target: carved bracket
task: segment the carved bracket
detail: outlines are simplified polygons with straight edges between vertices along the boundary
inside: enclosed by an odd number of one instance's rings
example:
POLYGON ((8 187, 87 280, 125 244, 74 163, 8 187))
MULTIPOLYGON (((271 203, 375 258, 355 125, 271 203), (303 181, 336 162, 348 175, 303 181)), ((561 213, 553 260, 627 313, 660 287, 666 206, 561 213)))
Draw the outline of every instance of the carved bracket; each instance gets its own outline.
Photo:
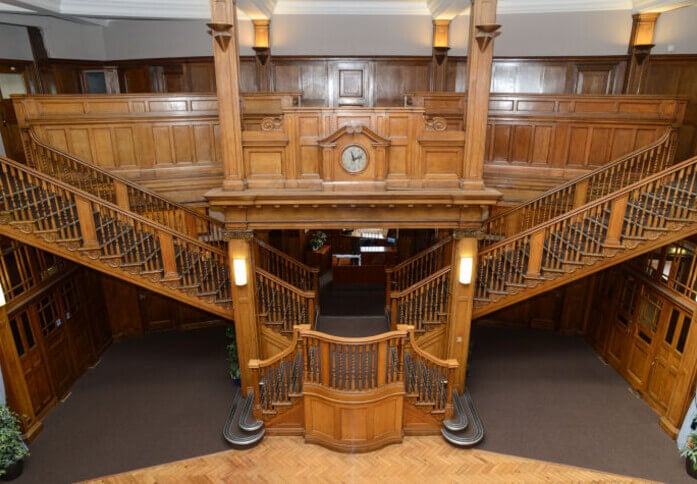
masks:
POLYGON ((225 230, 223 233, 223 241, 238 240, 245 240, 249 241, 253 240, 254 235, 252 230, 225 230))
POLYGON ((261 122, 261 131, 277 131, 282 129, 283 119, 280 117, 264 117, 261 122))
POLYGON ((232 38, 230 31, 234 25, 227 23, 213 23, 209 23, 205 24, 211 29, 207 32, 213 36, 223 52, 225 53, 232 38))
POLYGON ((493 39, 497 37, 502 33, 497 30, 502 26, 499 24, 485 24, 481 25, 476 25, 475 27, 477 31, 475 38, 479 46, 480 51, 484 52, 493 39))

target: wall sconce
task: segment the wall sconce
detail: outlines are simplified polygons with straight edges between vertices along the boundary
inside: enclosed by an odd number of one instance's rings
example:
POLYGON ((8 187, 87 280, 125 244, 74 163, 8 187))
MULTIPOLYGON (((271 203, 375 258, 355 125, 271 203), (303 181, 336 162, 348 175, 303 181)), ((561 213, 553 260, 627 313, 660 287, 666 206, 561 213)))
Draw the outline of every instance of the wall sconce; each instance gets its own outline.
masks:
POLYGON ((497 30, 502 26, 499 24, 485 24, 481 25, 476 25, 475 27, 477 31, 475 38, 479 46, 480 51, 484 52, 492 40, 497 37, 502 33, 497 30))
POLYGON ((6 301, 5 297, 4 292, 1 285, 0 286, 0 307, 2 307, 6 305, 6 301))
POLYGON ((633 46, 633 54, 635 58, 638 65, 642 65, 644 61, 649 55, 651 51, 655 44, 638 44, 633 46))
POLYGON ((461 284, 470 284, 472 280, 473 264, 473 257, 460 257, 459 277, 458 279, 461 284))
POLYGON ((433 22, 433 50, 434 56, 438 65, 441 65, 447 56, 447 53, 449 49, 449 30, 450 20, 434 19, 433 22))
POLYGON ((227 23, 207 23, 206 25, 211 29, 207 32, 213 36, 223 52, 225 52, 232 38, 230 31, 234 25, 227 23))
POLYGON ((234 281, 237 286, 245 286, 247 283, 247 277, 246 260, 243 258, 233 258, 233 265, 234 281))
POLYGON ((257 57, 262 65, 264 65, 270 56, 270 19, 257 19, 253 20, 255 36, 253 49, 256 53, 257 57))

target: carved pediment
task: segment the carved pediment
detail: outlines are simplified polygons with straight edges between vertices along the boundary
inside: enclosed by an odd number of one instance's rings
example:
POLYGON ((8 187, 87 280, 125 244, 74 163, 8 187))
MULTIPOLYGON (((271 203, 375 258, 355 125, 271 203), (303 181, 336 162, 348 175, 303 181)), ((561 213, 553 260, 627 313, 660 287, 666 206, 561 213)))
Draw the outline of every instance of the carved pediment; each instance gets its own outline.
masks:
POLYGON ((328 147, 336 145, 337 143, 342 137, 360 135, 371 144, 374 146, 389 146, 390 140, 379 135, 366 126, 360 125, 347 125, 340 128, 330 135, 319 141, 319 145, 322 147, 328 147))

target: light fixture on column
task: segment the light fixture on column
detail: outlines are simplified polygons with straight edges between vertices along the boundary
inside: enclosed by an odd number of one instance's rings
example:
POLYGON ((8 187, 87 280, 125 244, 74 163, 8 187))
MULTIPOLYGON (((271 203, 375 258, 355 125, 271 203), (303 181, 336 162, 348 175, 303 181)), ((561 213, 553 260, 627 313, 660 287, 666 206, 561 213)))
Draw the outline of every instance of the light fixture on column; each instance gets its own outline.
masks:
POLYGON ((6 305, 6 301, 3 289, 1 283, 0 286, 0 307, 2 307, 6 305))
POLYGON ((438 65, 441 65, 447 56, 447 53, 450 48, 449 45, 449 30, 450 20, 434 19, 433 22, 433 53, 438 65))
POLYGON ((246 260, 243 258, 233 258, 233 267, 234 281, 237 286, 245 286, 247 283, 247 275, 246 260))
POLYGON ((458 279, 461 284, 470 284, 472 280, 473 264, 473 257, 461 257, 460 260, 459 275, 458 279))
POLYGON ((481 25, 476 25, 475 27, 477 31, 475 35, 475 38, 478 44, 480 51, 484 52, 492 40, 497 37, 502 33, 497 30, 502 26, 499 24, 483 24, 481 25))
POLYGON ((207 32, 213 36, 223 52, 225 52, 231 40, 232 36, 230 32, 229 32, 233 25, 228 23, 213 23, 209 23, 205 24, 211 29, 207 32))
POLYGON ((255 19, 253 20, 255 36, 253 49, 256 53, 257 57, 262 65, 264 65, 270 56, 270 19, 255 19))

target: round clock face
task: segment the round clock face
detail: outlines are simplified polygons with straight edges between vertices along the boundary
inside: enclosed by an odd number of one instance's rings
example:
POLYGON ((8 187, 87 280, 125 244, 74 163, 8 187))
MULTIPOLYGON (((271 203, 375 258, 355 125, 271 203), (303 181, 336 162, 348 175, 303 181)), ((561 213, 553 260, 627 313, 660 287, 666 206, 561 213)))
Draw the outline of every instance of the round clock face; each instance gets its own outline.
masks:
POLYGON ((341 155, 341 164, 345 170, 351 173, 357 173, 365 169, 367 162, 367 155, 365 150, 361 147, 357 145, 348 145, 343 151, 341 155))

